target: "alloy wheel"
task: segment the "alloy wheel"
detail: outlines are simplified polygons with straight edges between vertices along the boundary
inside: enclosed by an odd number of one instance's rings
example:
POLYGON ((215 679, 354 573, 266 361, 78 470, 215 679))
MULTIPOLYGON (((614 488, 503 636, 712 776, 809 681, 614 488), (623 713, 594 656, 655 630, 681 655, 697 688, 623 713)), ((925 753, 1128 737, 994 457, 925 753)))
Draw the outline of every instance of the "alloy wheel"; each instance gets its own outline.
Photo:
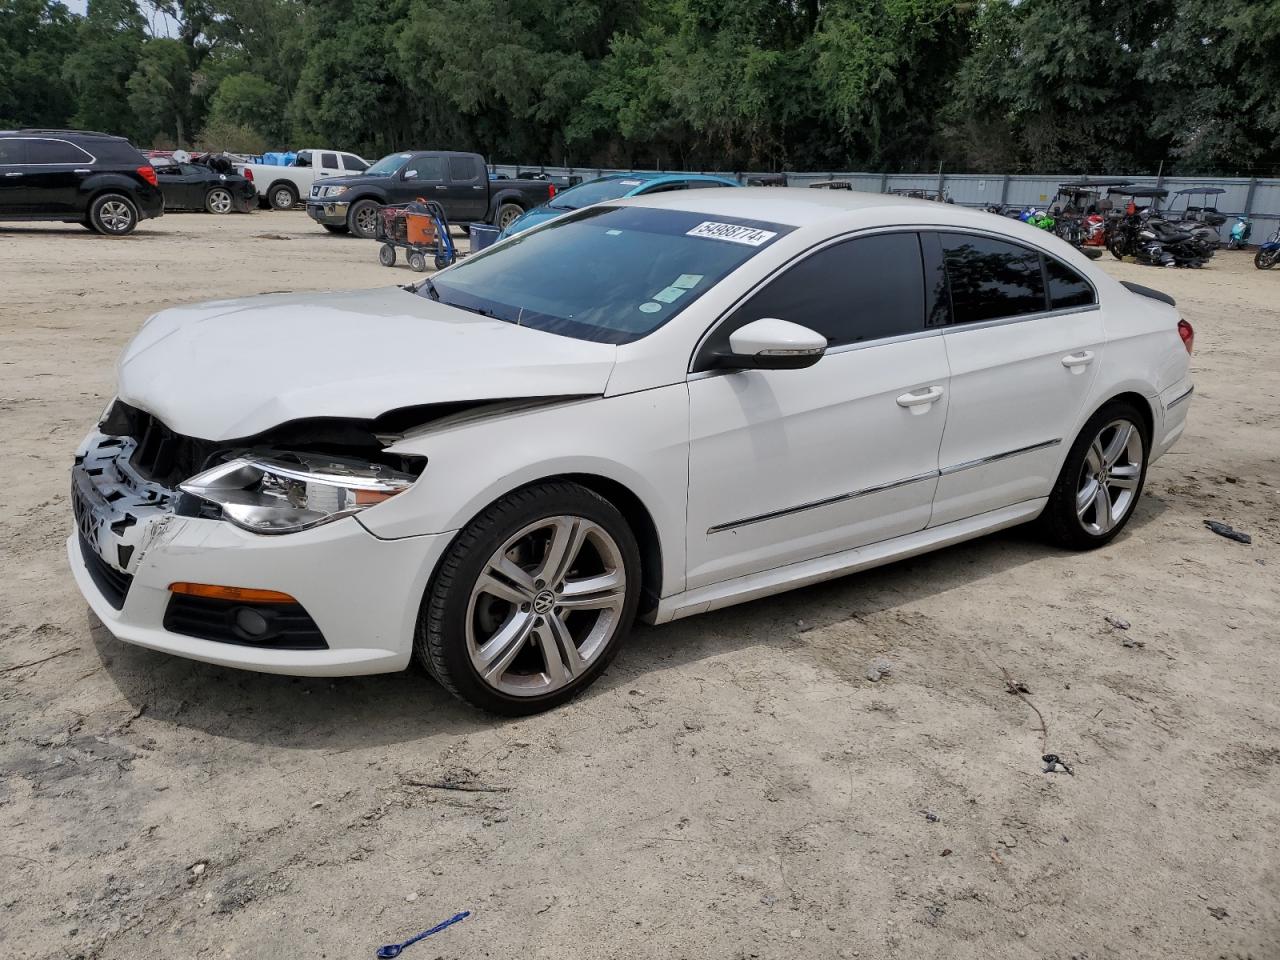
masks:
POLYGON ((378 208, 372 204, 359 209, 356 213, 355 224, 357 232, 366 238, 374 236, 378 214, 378 208))
POLYGON ((1102 428, 1091 443, 1082 466, 1076 494, 1076 512, 1085 531, 1095 536, 1106 534, 1123 521, 1134 505, 1141 480, 1144 460, 1144 446, 1141 432, 1136 425, 1126 419, 1117 419, 1102 428))
POLYGON ((108 200, 100 207, 99 219, 105 228, 112 232, 122 232, 128 229, 132 223, 133 215, 129 207, 125 202, 117 200, 108 200))
POLYGON ((620 547, 602 526, 580 516, 554 516, 526 525, 494 552, 472 588, 466 615, 466 641, 473 668, 485 684, 512 697, 541 696, 566 687, 593 665, 620 627, 627 594, 625 567, 620 547))
POLYGON ((232 207, 232 197, 228 191, 220 189, 215 189, 209 193, 207 201, 210 211, 216 214, 226 214, 230 212, 232 207))

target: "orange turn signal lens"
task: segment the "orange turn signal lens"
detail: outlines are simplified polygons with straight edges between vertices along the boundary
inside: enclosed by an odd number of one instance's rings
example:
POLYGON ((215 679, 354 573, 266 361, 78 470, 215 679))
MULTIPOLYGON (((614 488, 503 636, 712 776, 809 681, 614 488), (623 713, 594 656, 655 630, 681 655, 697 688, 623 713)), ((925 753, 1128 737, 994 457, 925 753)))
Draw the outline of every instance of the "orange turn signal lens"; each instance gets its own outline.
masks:
POLYGON ((209 598, 235 601, 245 603, 294 604, 298 602, 294 597, 286 593, 270 590, 224 586, 185 582, 170 583, 169 588, 172 593, 209 598))
POLYGON ((379 490, 370 490, 356 489, 352 491, 354 498, 354 503, 359 506, 365 506, 377 504, 389 499, 397 494, 400 490, 391 490, 387 491, 379 490))

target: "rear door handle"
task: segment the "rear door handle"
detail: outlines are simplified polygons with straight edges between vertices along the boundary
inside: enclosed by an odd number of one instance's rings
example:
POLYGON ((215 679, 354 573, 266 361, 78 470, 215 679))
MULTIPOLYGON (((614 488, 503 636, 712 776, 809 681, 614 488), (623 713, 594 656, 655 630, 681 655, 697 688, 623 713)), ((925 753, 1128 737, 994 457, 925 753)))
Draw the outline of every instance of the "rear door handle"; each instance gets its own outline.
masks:
POLYGON ((1063 366, 1073 370, 1073 372, 1081 370, 1093 361, 1095 354, 1091 351, 1086 350, 1063 357, 1061 362, 1063 366))
POLYGON ((8 172, 4 175, 7 177, 20 177, 24 175, 22 172, 8 172))
POLYGON ((941 398, 944 392, 941 386, 933 386, 924 391, 907 393, 897 397, 896 401, 899 406, 910 409, 913 414, 921 414, 927 411, 928 407, 941 398))
POLYGON ((88 174, 92 172, 92 170, 88 168, 83 168, 79 169, 75 169, 73 172, 77 174, 88 174))

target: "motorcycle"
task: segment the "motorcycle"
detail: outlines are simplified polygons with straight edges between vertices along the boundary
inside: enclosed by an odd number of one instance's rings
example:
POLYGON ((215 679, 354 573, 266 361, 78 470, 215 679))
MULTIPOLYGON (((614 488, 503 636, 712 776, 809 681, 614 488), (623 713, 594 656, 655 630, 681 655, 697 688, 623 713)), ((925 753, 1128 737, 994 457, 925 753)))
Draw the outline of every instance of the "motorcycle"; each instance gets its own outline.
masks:
POLYGON ((1280 228, 1278 228, 1267 241, 1260 245, 1254 259, 1255 267, 1262 270, 1271 269, 1280 259, 1280 228))
POLYGON ((1246 248, 1252 232, 1252 220, 1242 215, 1236 215, 1236 223, 1232 225, 1227 245, 1228 249, 1237 250, 1246 248))
POLYGON ((1202 267, 1212 257, 1218 241, 1214 228, 1206 228, 1215 234, 1212 240, 1195 230, 1188 230, 1161 217, 1154 207, 1155 203, 1169 194, 1163 188, 1111 188, 1108 195, 1127 195, 1128 199, 1122 211, 1108 222, 1107 247, 1118 260, 1131 255, 1140 263, 1163 266, 1202 267), (1148 199, 1151 203, 1144 208, 1137 205, 1138 199, 1148 199))

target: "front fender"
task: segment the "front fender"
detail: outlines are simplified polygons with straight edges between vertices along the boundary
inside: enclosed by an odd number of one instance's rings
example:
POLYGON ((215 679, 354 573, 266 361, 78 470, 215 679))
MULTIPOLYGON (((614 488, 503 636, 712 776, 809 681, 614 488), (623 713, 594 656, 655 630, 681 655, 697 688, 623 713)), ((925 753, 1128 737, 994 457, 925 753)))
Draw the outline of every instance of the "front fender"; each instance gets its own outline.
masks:
POLYGON ((656 528, 662 558, 664 595, 684 589, 685 519, 688 478, 688 387, 681 384, 609 398, 591 398, 504 414, 424 433, 391 446, 387 452, 425 457, 428 465, 412 489, 359 515, 362 523, 375 535, 386 539, 460 530, 490 504, 518 488, 550 478, 573 474, 601 477, 627 488, 647 510, 656 528))

